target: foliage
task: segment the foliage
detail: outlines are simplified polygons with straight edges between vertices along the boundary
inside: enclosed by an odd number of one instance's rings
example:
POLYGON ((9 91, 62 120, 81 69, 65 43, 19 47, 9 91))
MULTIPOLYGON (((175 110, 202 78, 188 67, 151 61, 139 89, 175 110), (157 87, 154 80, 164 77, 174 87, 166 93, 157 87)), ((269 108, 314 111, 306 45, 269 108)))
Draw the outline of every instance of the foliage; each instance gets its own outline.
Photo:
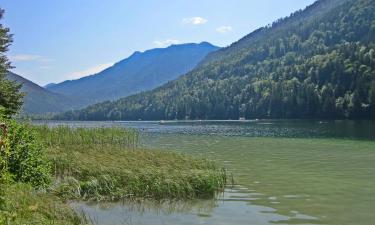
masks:
MULTIPOLYGON (((8 72, 7 72, 11 67, 11 66, 5 54, 7 52, 8 48, 12 41, 12 35, 9 34, 9 29, 4 27, 0 22, 0 115, 4 116, 9 117, 13 115, 18 112, 22 105, 23 94, 19 92, 21 85, 15 83, 15 82, 7 80, 5 77, 8 72)), ((1 8, 0 11, 0 20, 2 19, 4 12, 1 8)))
POLYGON ((6 144, 2 150, 8 154, 2 156, 1 160, 6 165, 4 173, 6 172, 10 174, 13 181, 29 183, 35 187, 45 187, 51 182, 51 172, 50 163, 45 154, 46 153, 40 141, 28 125, 24 124, 18 124, 17 122, 10 120, 4 120, 6 127, 7 125, 8 132, 4 140, 6 144))
POLYGON ((8 164, 9 154, 9 150, 8 145, 9 147, 9 142, 6 138, 5 140, 7 133, 7 128, 5 124, 0 122, 0 184, 9 182, 10 178, 9 179, 8 164))
POLYGON ((269 26, 257 30, 230 46, 209 55, 200 66, 180 78, 152 91, 139 94, 112 102, 105 102, 88 107, 82 110, 67 112, 54 118, 59 119, 102 120, 128 120, 193 119, 236 119, 240 117, 257 118, 375 118, 375 14, 375 0, 320 0, 303 10, 296 12, 287 18, 281 19, 269 26))

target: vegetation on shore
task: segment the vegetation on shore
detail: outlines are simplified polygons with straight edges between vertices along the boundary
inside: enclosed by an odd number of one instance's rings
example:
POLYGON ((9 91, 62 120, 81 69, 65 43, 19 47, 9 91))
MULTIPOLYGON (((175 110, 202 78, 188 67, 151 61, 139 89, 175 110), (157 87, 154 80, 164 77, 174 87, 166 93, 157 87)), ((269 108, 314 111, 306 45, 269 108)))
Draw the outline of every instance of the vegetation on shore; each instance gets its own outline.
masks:
POLYGON ((73 211, 63 202, 67 200, 92 200, 96 201, 144 198, 155 199, 179 199, 207 197, 213 197, 216 192, 224 187, 226 180, 225 170, 217 166, 214 162, 176 153, 142 149, 138 146, 139 138, 138 134, 135 130, 122 128, 82 128, 35 126, 21 124, 8 120, 2 120, 9 124, 5 141, 8 155, 2 155, 3 165, 2 173, 0 211, 0 224, 9 222, 18 223, 25 221, 35 221, 39 223, 48 223, 61 224, 65 221, 70 224, 78 224, 83 223, 73 211))
POLYGON ((224 186, 226 179, 225 171, 214 163, 210 161, 170 152, 145 150, 138 147, 138 135, 137 131, 120 128, 78 128, 60 127, 50 128, 43 126, 34 128, 47 147, 47 154, 52 164, 53 171, 56 181, 50 189, 63 199, 106 200, 116 200, 126 198, 150 198, 154 199, 171 198, 184 198, 213 197, 216 191, 220 190, 224 186))
POLYGON ((1 127, 0 132, 0 224, 77 224, 83 223, 76 213, 65 204, 57 197, 47 191, 53 181, 51 163, 47 156, 47 153, 40 140, 30 126, 25 124, 20 124, 12 120, 0 118, 0 123, 1 127))
POLYGON ((1 192, 0 217, 0 225, 23 224, 47 224, 62 225, 71 224, 73 225, 86 224, 86 221, 70 208, 67 204, 63 202, 57 197, 52 194, 37 190, 29 184, 21 183, 15 183, 11 184, 0 184, 1 192))

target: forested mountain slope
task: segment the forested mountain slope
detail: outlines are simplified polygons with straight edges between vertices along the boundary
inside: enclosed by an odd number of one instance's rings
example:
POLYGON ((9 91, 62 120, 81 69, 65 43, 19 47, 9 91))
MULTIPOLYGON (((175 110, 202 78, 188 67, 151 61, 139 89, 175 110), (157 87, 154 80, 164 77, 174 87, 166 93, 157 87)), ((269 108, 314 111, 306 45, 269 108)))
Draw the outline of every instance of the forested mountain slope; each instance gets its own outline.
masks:
POLYGON ((178 79, 152 91, 135 95, 112 102, 106 102, 90 106, 84 110, 68 112, 55 117, 61 119, 103 120, 195 119, 236 119, 240 117, 253 118, 375 118, 375 0, 319 0, 304 10, 293 13, 290 17, 278 20, 271 25, 257 30, 230 46, 209 55, 197 68, 178 79))
POLYGON ((150 90, 176 78, 190 71, 209 53, 219 48, 207 42, 203 42, 198 44, 193 43, 189 44, 185 44, 173 45, 166 48, 159 48, 148 50, 144 52, 136 52, 131 56, 96 74, 76 80, 67 81, 57 84, 47 85, 46 88, 50 91, 78 99, 82 102, 82 105, 87 105, 106 100, 113 100, 143 91, 150 90))
POLYGON ((59 94, 53 93, 26 79, 18 75, 11 72, 8 72, 6 79, 14 81, 19 84, 22 84, 21 92, 25 93, 24 100, 23 98, 24 103, 22 107, 22 113, 31 114, 38 114, 53 113, 65 111, 70 109, 75 108, 76 104, 75 100, 59 94))

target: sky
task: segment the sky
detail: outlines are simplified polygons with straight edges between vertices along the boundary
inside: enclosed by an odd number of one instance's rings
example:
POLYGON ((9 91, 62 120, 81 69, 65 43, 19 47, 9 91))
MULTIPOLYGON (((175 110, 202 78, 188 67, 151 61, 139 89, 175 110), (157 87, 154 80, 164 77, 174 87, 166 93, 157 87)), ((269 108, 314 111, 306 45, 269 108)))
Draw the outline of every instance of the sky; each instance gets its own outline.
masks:
POLYGON ((7 55, 15 67, 12 71, 40 85, 44 85, 82 77, 96 73, 131 55, 135 51, 142 51, 158 47, 165 47, 172 44, 208 42, 221 47, 227 46, 256 29, 271 23, 279 18, 287 16, 298 9, 302 9, 314 2, 314 0, 171 0, 51 0, 0 0, 0 8, 5 9, 5 17, 1 23, 5 26, 10 28, 14 41, 7 55))

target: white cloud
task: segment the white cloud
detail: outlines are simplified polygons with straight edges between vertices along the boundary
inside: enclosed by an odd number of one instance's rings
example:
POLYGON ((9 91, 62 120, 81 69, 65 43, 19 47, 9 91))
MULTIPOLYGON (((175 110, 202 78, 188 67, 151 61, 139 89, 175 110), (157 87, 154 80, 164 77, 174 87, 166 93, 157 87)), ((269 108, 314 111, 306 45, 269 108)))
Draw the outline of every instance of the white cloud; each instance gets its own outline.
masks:
POLYGON ((227 33, 232 31, 232 27, 230 26, 220 26, 222 27, 218 27, 216 30, 217 32, 222 33, 227 33))
POLYGON ((160 48, 169 46, 173 44, 180 44, 181 42, 181 41, 174 39, 167 39, 165 40, 158 40, 153 42, 155 46, 160 48))
POLYGON ((114 64, 112 63, 103 63, 105 64, 101 64, 85 69, 85 70, 73 72, 67 76, 67 79, 77 79, 86 76, 95 74, 100 72, 107 68, 112 66, 114 64))
POLYGON ((52 60, 48 58, 44 57, 40 55, 26 54, 16 54, 18 55, 13 55, 9 56, 9 60, 12 62, 26 61, 30 61, 47 62, 51 62, 52 60))
POLYGON ((201 25, 207 23, 208 21, 207 19, 200 17, 192 17, 190 18, 183 18, 182 21, 184 24, 201 25))
POLYGON ((22 54, 17 54, 19 55, 15 55, 9 56, 10 61, 34 61, 41 60, 43 57, 39 55, 22 54))

